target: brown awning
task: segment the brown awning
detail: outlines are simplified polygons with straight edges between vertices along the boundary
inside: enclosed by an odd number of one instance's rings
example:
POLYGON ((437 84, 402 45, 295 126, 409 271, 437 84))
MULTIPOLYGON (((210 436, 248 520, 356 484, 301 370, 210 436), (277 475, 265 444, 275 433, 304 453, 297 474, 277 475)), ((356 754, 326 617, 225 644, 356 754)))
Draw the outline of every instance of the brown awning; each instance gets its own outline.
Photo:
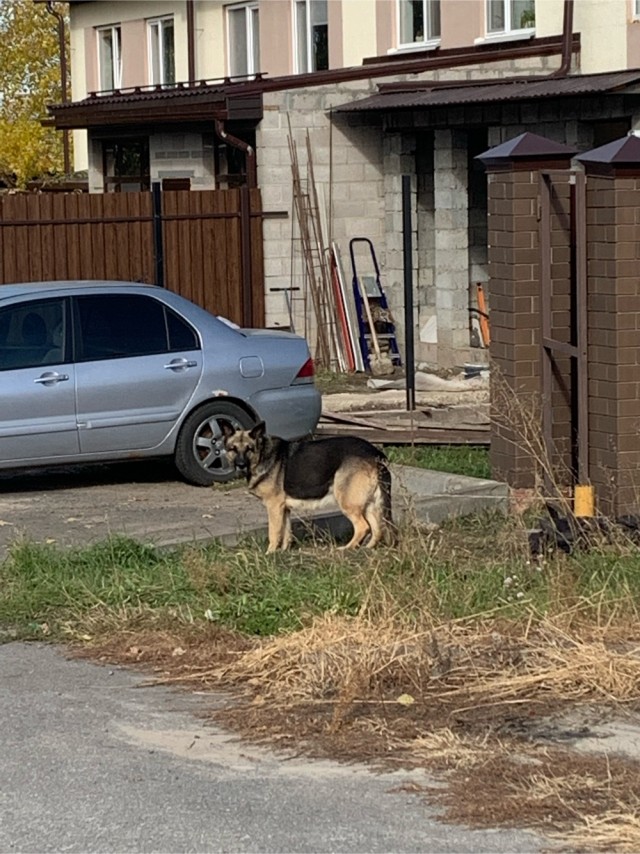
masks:
POLYGON ((113 125, 137 125, 151 121, 159 123, 211 122, 215 119, 258 123, 262 117, 262 95, 253 83, 222 82, 218 84, 203 84, 199 85, 175 84, 171 86, 140 87, 101 94, 95 93, 80 101, 49 106, 48 110, 57 129, 92 128, 113 125))
POLYGON ((344 113, 456 106, 533 100, 553 98, 611 94, 640 94, 640 69, 619 72, 561 77, 530 77, 512 78, 508 81, 501 80, 480 82, 476 81, 462 82, 458 84, 420 81, 392 84, 388 87, 381 86, 378 94, 336 107, 335 112, 344 113))

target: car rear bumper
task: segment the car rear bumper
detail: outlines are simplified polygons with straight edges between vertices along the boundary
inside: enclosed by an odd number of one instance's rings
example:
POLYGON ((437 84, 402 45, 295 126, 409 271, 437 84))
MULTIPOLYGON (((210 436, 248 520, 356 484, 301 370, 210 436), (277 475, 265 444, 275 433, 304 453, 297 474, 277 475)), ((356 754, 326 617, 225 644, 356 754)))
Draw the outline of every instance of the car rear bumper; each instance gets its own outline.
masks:
POLYGON ((313 384, 301 384, 282 389, 277 389, 262 391, 253 396, 249 402, 258 414, 265 422, 268 434, 290 440, 307 436, 315 430, 321 414, 322 402, 320 393, 313 384))

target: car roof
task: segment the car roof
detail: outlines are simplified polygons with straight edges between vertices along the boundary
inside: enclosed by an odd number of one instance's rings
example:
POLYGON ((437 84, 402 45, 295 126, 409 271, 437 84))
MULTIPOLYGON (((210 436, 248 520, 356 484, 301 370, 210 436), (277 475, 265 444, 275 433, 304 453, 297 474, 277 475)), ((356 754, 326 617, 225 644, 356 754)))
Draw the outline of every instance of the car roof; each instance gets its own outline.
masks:
POLYGON ((164 291, 164 289, 154 285, 129 281, 109 280, 57 280, 55 281, 46 281, 0 285, 0 300, 38 293, 47 293, 61 290, 72 291, 79 291, 95 287, 109 287, 142 290, 164 291))

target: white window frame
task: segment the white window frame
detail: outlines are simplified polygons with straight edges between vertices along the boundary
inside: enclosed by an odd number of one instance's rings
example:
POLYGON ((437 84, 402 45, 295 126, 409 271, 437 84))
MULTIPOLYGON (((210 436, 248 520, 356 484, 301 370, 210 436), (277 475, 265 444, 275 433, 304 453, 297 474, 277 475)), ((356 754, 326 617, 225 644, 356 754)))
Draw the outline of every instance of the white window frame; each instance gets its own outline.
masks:
POLYGON ((98 65, 98 69, 99 91, 111 91, 120 89, 122 85, 122 64, 121 41, 121 29, 120 25, 109 25, 96 28, 96 38, 98 65), (101 59, 102 54, 101 45, 102 38, 105 33, 111 33, 111 46, 112 82, 112 86, 104 86, 103 74, 104 72, 101 59))
POLYGON ((148 54, 148 67, 149 81, 151 85, 162 85, 160 86, 172 85, 175 81, 176 74, 175 63, 175 22, 173 14, 159 17, 147 20, 148 54), (171 22, 173 26, 174 40, 174 66, 173 73, 174 81, 169 81, 165 80, 165 71, 163 59, 164 51, 164 31, 163 24, 166 22, 171 22), (158 31, 158 40, 159 60, 158 64, 160 80, 154 80, 153 57, 153 31, 156 27, 158 31))
POLYGON ((632 0, 632 16, 633 20, 640 20, 640 0, 632 0))
MULTIPOLYGON (((440 45, 441 39, 441 34, 433 35, 432 30, 433 23, 432 18, 432 6, 429 0, 422 0, 423 10, 423 19, 426 23, 426 31, 422 40, 410 42, 401 42, 402 22, 402 5, 408 0, 397 0, 396 5, 396 22, 397 40, 398 44, 397 51, 403 51, 413 49, 421 49, 434 48, 440 45)), ((438 6, 441 6, 441 0, 437 0, 438 6)))
MULTIPOLYGON (((312 73, 317 70, 313 68, 313 44, 311 24, 311 7, 314 0, 292 0, 293 6, 293 48, 295 73, 312 73), (298 39, 299 29, 299 7, 305 5, 306 27, 305 35, 306 41, 306 47, 305 68, 300 68, 298 39)), ((327 27, 328 25, 328 6, 331 0, 327 0, 327 27)))
MULTIPOLYGON (((490 30, 490 2, 495 2, 495 0, 485 0, 485 26, 486 36, 480 39, 476 39, 474 43, 481 43, 489 41, 499 41, 532 38, 535 34, 535 26, 522 28, 520 27, 512 27, 512 4, 513 0, 502 0, 504 11, 504 28, 500 30, 490 30)), ((535 1, 534 3, 534 14, 535 12, 535 1)))
POLYGON ((232 47, 231 42, 230 14, 244 11, 245 24, 246 30, 247 68, 246 75, 252 77, 258 74, 260 61, 259 24, 259 4, 255 2, 250 2, 225 6, 227 38, 227 53, 228 59, 227 66, 228 76, 243 76, 232 71, 231 64, 232 47), (257 59, 258 67, 256 67, 256 34, 254 30, 254 21, 258 28, 257 48, 258 52, 257 59))

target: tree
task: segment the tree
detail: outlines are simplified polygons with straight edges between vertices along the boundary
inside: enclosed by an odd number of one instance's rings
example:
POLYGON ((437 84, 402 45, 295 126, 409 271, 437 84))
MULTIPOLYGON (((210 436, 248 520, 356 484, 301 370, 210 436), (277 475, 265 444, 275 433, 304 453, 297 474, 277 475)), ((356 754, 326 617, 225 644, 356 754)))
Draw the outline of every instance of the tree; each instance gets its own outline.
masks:
MULTIPOLYGON (((10 185, 23 186, 28 180, 63 172, 63 148, 62 135, 52 127, 43 127, 41 121, 47 116, 46 103, 60 103, 62 99, 58 32, 56 18, 48 12, 45 4, 26 0, 0 0, 0 178, 10 185)), ((67 7, 57 2, 56 7, 65 12, 67 7)))

